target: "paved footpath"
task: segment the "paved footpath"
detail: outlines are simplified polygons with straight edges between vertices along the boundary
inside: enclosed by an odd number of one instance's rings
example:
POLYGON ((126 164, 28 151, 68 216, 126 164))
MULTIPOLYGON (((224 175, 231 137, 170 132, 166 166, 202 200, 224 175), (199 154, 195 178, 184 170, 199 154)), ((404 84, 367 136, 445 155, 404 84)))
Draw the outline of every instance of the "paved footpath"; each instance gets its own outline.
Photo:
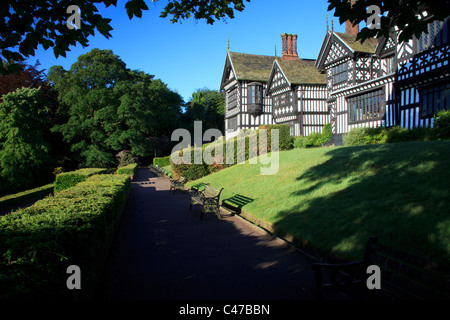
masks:
POLYGON ((287 300, 291 299, 310 300, 314 299, 314 274, 311 267, 313 261, 294 250, 282 241, 271 236, 238 216, 223 214, 221 221, 213 214, 207 214, 200 220, 200 206, 195 206, 189 211, 189 195, 178 192, 173 194, 169 191, 170 181, 164 177, 156 177, 147 169, 139 169, 132 184, 129 199, 113 244, 99 293, 101 299, 164 300, 265 300, 287 300))

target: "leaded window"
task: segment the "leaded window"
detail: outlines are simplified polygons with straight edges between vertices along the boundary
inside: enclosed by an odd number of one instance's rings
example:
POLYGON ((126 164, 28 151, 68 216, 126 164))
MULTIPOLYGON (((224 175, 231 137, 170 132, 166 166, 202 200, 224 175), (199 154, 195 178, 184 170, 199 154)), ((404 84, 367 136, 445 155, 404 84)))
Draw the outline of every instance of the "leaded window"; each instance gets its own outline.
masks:
POLYGON ((256 116, 262 113, 263 101, 263 87, 261 83, 255 82, 253 82, 248 85, 248 112, 254 116, 256 116))
POLYGON ((347 81, 348 64, 349 63, 345 62, 333 67, 332 72, 333 76, 333 84, 337 84, 347 81))
POLYGON ((448 18, 443 21, 434 21, 428 24, 428 33, 422 33, 421 37, 417 41, 417 48, 418 52, 424 51, 434 46, 439 46, 445 44, 449 42, 449 31, 450 33, 448 22, 448 18))
POLYGON ((237 105, 237 89, 236 87, 227 93, 227 107, 229 110, 235 108, 237 105))
POLYGON ((235 117, 227 119, 227 129, 231 131, 236 131, 237 129, 237 117, 235 117))
POLYGON ((421 116, 431 116, 441 110, 447 109, 450 104, 450 82, 436 86, 424 88, 420 90, 421 112, 421 116))
POLYGON ((384 89, 378 89, 380 90, 373 91, 356 96, 351 97, 347 98, 347 102, 349 110, 349 122, 360 122, 378 119, 382 117, 384 113, 385 100, 384 99, 384 89))

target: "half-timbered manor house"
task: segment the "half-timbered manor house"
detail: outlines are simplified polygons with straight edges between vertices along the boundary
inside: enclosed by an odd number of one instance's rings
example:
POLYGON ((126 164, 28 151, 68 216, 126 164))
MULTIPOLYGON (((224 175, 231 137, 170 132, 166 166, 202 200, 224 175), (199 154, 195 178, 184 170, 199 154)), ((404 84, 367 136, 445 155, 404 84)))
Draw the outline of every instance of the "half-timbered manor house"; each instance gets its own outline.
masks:
POLYGON ((221 84, 226 100, 225 125, 227 138, 237 135, 241 129, 254 129, 263 124, 290 124, 292 136, 308 135, 312 132, 321 132, 324 124, 331 123, 333 134, 338 137, 356 127, 400 126, 406 128, 412 128, 422 126, 431 127, 437 111, 448 108, 450 101, 450 51, 448 18, 444 21, 435 21, 428 25, 428 33, 404 43, 398 42, 398 32, 392 31, 389 38, 369 39, 362 43, 356 40, 358 26, 353 27, 348 21, 344 33, 327 30, 323 43, 316 60, 304 59, 299 58, 297 52, 297 35, 282 34, 283 51, 281 57, 235 53, 228 50, 221 84))
POLYGON ((447 20, 443 22, 436 21, 428 25, 428 34, 423 33, 419 39, 413 39, 406 43, 398 43, 398 33, 394 29, 389 38, 367 40, 363 43, 356 41, 358 26, 353 27, 350 22, 346 22, 346 33, 341 33, 327 30, 323 44, 316 61, 316 67, 327 74, 327 102, 331 120, 332 130, 335 135, 340 135, 349 131, 353 128, 364 126, 372 127, 400 125, 405 128, 412 128, 420 126, 431 126, 436 112, 445 108, 450 102, 449 79, 449 45, 448 38, 449 30, 447 20))
POLYGON ((225 127, 227 139, 236 135, 243 129, 255 129, 264 124, 290 124, 292 135, 306 135, 313 131, 321 131, 324 124, 330 121, 326 108, 326 88, 325 75, 314 67, 314 60, 299 58, 297 51, 297 35, 281 34, 283 44, 281 57, 239 53, 227 51, 226 59, 220 88, 225 94, 225 127))

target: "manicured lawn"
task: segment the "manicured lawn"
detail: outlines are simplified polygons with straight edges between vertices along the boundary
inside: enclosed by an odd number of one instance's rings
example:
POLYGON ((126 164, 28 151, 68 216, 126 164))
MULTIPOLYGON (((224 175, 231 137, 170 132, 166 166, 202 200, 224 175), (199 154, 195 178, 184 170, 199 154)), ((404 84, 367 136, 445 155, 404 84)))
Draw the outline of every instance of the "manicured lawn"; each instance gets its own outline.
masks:
POLYGON ((0 198, 0 209, 5 207, 17 205, 23 202, 40 196, 47 195, 53 192, 54 184, 55 183, 51 183, 46 185, 28 190, 14 194, 7 195, 0 198))
POLYGON ((383 243, 426 258, 448 267, 450 251, 450 141, 433 141, 352 147, 339 147, 308 149, 297 149, 280 152, 280 166, 277 174, 270 176, 259 175, 261 164, 247 164, 237 165, 188 184, 190 186, 201 182, 224 188, 222 199, 237 199, 242 210, 271 224, 278 234, 291 234, 298 240, 296 244, 319 253, 329 253, 346 260, 361 259, 368 236, 375 235, 383 243))

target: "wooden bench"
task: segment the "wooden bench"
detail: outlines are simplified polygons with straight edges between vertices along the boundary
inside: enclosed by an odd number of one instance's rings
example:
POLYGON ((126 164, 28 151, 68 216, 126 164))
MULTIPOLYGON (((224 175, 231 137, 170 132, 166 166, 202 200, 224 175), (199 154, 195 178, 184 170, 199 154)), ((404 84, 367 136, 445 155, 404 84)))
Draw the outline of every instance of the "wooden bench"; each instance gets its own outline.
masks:
MULTIPOLYGON (((347 297, 359 299, 377 299, 400 300, 409 299, 419 300, 450 299, 450 280, 448 270, 437 272, 430 270, 430 264, 423 259, 387 246, 380 244, 376 237, 370 237, 367 243, 363 260, 339 264, 316 263, 312 266, 316 276, 316 287, 318 299, 326 298, 330 291, 325 288, 337 289, 347 297), (381 289, 368 289, 367 279, 373 275, 367 268, 372 265, 378 266, 380 271, 381 289)), ((336 291, 332 289, 330 297, 336 297, 336 291)))
POLYGON ((200 219, 202 219, 205 213, 210 212, 216 214, 219 219, 221 219, 220 212, 220 205, 219 205, 221 193, 223 189, 222 187, 220 190, 213 188, 207 184, 203 190, 191 190, 190 194, 191 196, 190 206, 190 210, 192 209, 192 205, 196 204, 200 204, 202 207, 201 215, 200 219))
POLYGON ((174 190, 173 191, 174 194, 176 190, 179 190, 185 192, 185 182, 186 182, 185 178, 181 176, 178 180, 170 179, 170 183, 171 183, 170 187, 170 191, 174 190))

